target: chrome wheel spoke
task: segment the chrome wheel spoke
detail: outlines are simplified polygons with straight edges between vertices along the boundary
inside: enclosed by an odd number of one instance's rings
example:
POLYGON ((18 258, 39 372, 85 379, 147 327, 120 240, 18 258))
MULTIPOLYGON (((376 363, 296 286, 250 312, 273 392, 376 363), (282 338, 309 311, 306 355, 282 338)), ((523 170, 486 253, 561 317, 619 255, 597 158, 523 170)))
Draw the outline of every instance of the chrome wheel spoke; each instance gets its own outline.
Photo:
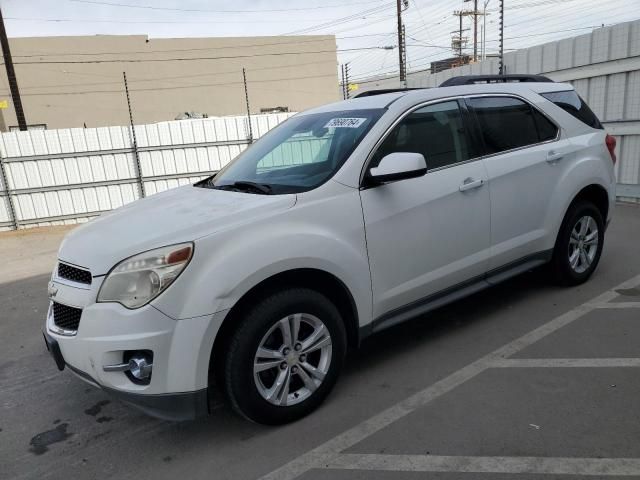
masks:
POLYGON ((290 317, 291 324, 292 344, 293 345, 298 342, 299 333, 301 320, 302 318, 302 314, 297 313, 299 314, 295 314, 290 317))
POLYGON ((591 217, 583 217, 580 222, 579 234, 583 239, 586 234, 590 223, 591 217))
POLYGON ((587 256, 585 251, 581 248, 579 251, 580 262, 582 266, 587 267, 589 266, 590 262, 587 256))
POLYGON ((292 339, 291 325, 289 319, 290 318, 284 318, 279 321, 279 327, 281 331, 283 339, 283 343, 285 347, 291 348, 293 346, 292 339))
POLYGON ((285 370, 281 370, 276 379, 272 387, 265 392, 265 398, 273 403, 280 404, 278 405, 286 404, 286 399, 288 395, 289 391, 289 384, 291 375, 289 367, 285 370))
POLYGON ((261 346, 257 351, 256 358, 267 359, 276 359, 280 360, 280 361, 284 359, 284 355, 280 351, 266 348, 261 346))
POLYGON ((300 368, 297 373, 304 383, 305 387, 311 392, 315 391, 317 389, 317 385, 314 381, 305 370, 304 368, 300 368))
POLYGON ((578 265, 578 264, 580 257, 580 250, 577 248, 573 250, 573 251, 569 258, 570 265, 575 270, 578 265))
POLYGON ((313 377, 321 381, 325 379, 325 373, 313 366, 306 362, 305 362, 301 364, 301 370, 305 370, 305 374, 307 372, 313 377))
POLYGON ((585 237, 584 242, 585 245, 592 245, 597 244, 598 240, 598 231, 599 230, 595 229, 585 237))
MULTIPOLYGON (((313 348, 313 350, 310 349, 329 335, 324 324, 322 324, 314 329, 312 333, 301 342, 302 346, 301 352, 308 353, 318 348, 313 348)), ((330 336, 329 339, 330 342, 330 336)))
POLYGON ((282 360, 269 360, 271 361, 258 362, 254 363, 254 373, 258 373, 274 368, 280 367, 281 363, 282 365, 282 360))
POLYGON ((327 335, 328 336, 323 336, 316 340, 316 342, 308 345, 308 346, 303 345, 302 352, 306 354, 313 352, 331 345, 331 338, 327 335))

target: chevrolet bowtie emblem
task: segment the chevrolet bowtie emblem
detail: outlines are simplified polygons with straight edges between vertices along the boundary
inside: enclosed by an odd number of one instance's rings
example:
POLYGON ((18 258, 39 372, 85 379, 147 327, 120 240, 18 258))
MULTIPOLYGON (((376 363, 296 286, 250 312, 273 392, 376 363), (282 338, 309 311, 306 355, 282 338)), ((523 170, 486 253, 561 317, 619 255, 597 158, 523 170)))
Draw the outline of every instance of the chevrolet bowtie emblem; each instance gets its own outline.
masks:
POLYGON ((48 295, 50 298, 54 298, 57 294, 58 292, 58 288, 52 283, 54 282, 50 282, 48 285, 48 295))

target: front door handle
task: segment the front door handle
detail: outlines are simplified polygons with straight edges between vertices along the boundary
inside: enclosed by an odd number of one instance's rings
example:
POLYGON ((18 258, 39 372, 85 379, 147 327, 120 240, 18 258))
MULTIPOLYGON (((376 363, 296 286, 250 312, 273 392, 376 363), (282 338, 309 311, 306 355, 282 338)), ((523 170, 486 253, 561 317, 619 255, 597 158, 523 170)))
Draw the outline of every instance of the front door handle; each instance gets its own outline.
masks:
POLYGON ((546 161, 549 163, 555 163, 559 161, 563 158, 564 155, 560 152, 554 150, 550 150, 547 155, 546 161))
POLYGON ((459 187, 459 192, 463 192, 482 187, 484 184, 484 180, 480 179, 481 180, 476 180, 470 177, 467 177, 459 187))

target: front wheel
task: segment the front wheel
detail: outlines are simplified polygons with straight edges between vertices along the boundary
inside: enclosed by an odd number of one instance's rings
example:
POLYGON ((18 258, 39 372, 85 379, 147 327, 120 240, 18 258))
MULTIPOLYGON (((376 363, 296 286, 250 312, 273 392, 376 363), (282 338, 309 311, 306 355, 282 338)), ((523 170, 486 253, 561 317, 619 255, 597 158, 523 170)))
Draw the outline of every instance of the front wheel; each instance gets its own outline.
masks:
POLYGON ((565 216, 557 238, 553 254, 552 267, 555 278, 561 283, 567 285, 577 285, 586 282, 597 266, 601 255, 604 241, 604 222, 600 210, 592 203, 588 201, 579 201, 572 205, 565 216))
POLYGON ((323 295, 313 290, 302 288, 292 288, 265 297, 256 303, 244 317, 232 337, 226 355, 224 382, 227 396, 233 408, 248 419, 265 424, 281 424, 299 419, 317 408, 329 393, 336 381, 341 368, 346 349, 346 336, 343 321, 336 307, 323 295))

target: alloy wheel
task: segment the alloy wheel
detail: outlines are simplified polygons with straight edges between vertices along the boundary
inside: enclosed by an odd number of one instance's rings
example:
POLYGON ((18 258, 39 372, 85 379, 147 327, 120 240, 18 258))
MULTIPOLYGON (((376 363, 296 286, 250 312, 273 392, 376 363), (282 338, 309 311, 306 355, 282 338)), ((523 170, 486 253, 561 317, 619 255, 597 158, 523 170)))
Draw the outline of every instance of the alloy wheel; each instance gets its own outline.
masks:
POLYGON ((318 317, 305 313, 296 313, 281 319, 271 326, 260 342, 254 358, 253 370, 255 384, 261 396, 270 403, 279 406, 290 406, 301 402, 308 398, 319 388, 328 372, 332 356, 332 340, 328 329, 318 317))
POLYGON ((598 250, 599 235, 597 223, 590 215, 583 215, 576 223, 571 231, 569 242, 568 258, 571 269, 577 273, 581 274, 588 270, 593 262, 598 250))

